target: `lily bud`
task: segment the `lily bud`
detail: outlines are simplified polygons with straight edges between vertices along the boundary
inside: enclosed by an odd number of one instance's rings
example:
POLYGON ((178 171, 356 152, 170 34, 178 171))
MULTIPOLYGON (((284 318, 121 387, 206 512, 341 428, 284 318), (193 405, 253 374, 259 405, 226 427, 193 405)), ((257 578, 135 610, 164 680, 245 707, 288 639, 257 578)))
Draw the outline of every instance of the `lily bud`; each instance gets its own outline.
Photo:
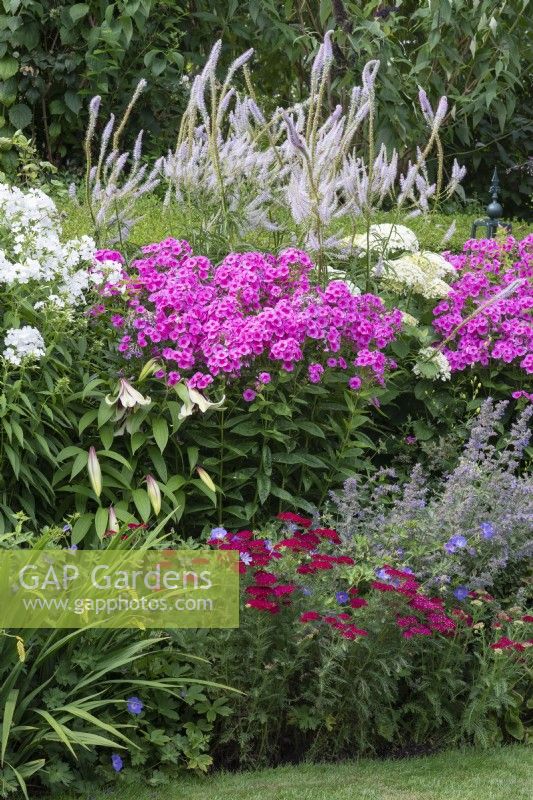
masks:
POLYGON ((113 506, 111 505, 108 510, 108 523, 107 530, 116 533, 120 530, 120 525, 113 506))
POLYGON ((156 358, 152 358, 144 365, 140 373, 138 378, 139 382, 141 382, 152 375, 158 366, 158 362, 156 358))
POLYGON ((97 497, 100 497, 102 490, 102 476, 100 464, 94 447, 90 447, 88 458, 88 473, 91 486, 97 497))
POLYGON ((216 487, 213 481, 209 475, 203 467, 197 467, 196 470, 199 477, 202 482, 212 491, 216 493, 216 487))
POLYGON ((159 515, 161 508, 161 494, 159 486, 157 482, 151 474, 146 476, 147 493, 155 515, 159 515))

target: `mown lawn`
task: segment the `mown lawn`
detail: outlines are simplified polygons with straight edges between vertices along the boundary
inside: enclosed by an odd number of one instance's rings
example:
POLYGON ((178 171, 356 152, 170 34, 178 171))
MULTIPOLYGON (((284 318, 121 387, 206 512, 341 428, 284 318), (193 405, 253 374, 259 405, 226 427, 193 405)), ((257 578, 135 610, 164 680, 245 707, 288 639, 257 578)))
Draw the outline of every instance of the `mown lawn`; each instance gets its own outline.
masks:
MULTIPOLYGON (((484 751, 451 751, 434 756, 393 761, 379 761, 365 760, 351 763, 286 767, 250 773, 213 775, 204 779, 188 777, 163 788, 120 785, 90 796, 85 800, 530 800, 533 796, 533 749, 520 746, 484 751)), ((56 800, 75 800, 65 796, 56 800)))

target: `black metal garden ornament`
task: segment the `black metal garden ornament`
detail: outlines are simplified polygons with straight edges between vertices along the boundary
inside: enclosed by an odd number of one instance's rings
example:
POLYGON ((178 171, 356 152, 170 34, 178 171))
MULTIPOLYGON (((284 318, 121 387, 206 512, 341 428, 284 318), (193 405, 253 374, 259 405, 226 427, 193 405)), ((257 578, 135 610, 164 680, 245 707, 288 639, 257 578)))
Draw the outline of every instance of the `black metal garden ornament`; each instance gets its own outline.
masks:
POLYGON ((500 183, 496 167, 492 177, 490 189, 491 202, 487 205, 486 210, 488 215, 485 219, 477 220, 473 223, 471 234, 472 238, 476 238, 476 233, 478 228, 486 228, 487 232, 487 238, 495 238, 498 227, 503 228, 507 233, 511 233, 512 229, 512 224, 502 220, 503 208, 498 199, 500 188, 500 183))

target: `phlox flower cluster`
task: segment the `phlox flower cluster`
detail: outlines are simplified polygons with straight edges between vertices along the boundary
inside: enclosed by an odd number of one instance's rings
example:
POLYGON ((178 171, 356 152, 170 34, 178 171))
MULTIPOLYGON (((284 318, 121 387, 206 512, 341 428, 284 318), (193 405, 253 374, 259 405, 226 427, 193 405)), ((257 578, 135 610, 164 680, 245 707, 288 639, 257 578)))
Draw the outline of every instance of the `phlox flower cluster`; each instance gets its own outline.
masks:
MULTIPOLYGON (((255 374, 256 390, 270 381, 272 368, 290 373, 300 364, 307 364, 307 378, 314 383, 319 382, 326 370, 342 370, 351 389, 359 389, 365 379, 383 384, 385 373, 395 363, 383 352, 402 327, 402 313, 396 309, 388 311, 379 297, 369 294, 354 296, 342 280, 331 281, 324 289, 312 284, 309 276, 314 264, 305 252, 292 248, 284 250, 278 257, 257 252, 231 253, 216 268, 206 257, 193 255, 188 242, 168 239, 143 248, 143 258, 133 262, 131 273, 122 285, 106 286, 104 292, 116 295, 123 291, 126 306, 119 349, 127 358, 144 354, 159 359, 165 367, 156 374, 172 385, 183 378, 191 388, 206 389, 218 376, 233 379, 245 373, 255 374)), ((251 400, 256 394, 250 388, 244 399, 251 400)))
POLYGON ((35 327, 29 326, 23 326, 22 328, 16 329, 12 328, 7 330, 4 341, 5 348, 2 354, 3 358, 11 364, 15 366, 20 366, 23 361, 33 361, 41 359, 45 354, 45 343, 40 333, 35 327))
POLYGON ((519 365, 527 374, 533 373, 533 233, 519 241, 510 236, 503 242, 495 240, 470 240, 465 243, 463 253, 458 255, 446 253, 446 258, 459 274, 447 297, 434 308, 433 326, 443 339, 441 347, 453 371, 460 371, 472 366, 487 367, 493 361, 519 365))
POLYGON ((91 263, 95 245, 90 237, 85 236, 65 242, 61 242, 61 226, 58 212, 52 199, 39 189, 25 191, 0 183, 0 283, 11 289, 22 284, 37 288, 39 296, 47 300, 51 297, 64 304, 78 303, 89 285, 87 265, 91 263))

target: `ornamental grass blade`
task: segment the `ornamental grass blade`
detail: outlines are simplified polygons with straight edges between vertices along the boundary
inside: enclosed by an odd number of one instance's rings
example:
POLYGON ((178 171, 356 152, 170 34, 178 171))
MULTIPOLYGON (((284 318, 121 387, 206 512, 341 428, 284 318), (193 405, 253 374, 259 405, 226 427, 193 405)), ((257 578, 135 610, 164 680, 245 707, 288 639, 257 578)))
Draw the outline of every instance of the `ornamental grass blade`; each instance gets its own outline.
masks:
MULTIPOLYGON (((118 730, 115 726, 104 722, 88 712, 74 704, 70 704, 56 709, 57 712, 65 712, 89 722, 95 726, 100 728, 110 734, 121 739, 129 745, 138 749, 142 749, 125 735, 118 730)), ((112 703, 117 701, 109 700, 104 702, 112 703)))
POLYGON ((19 691, 18 689, 12 689, 9 693, 4 707, 4 711, 2 725, 1 749, 0 760, 1 764, 3 767, 5 754, 7 747, 10 732, 19 691))
POLYGON ((68 734, 72 734, 72 732, 54 719, 50 713, 41 709, 31 709, 45 719, 56 734, 59 740, 64 744, 77 761, 78 758, 73 748, 68 734))

